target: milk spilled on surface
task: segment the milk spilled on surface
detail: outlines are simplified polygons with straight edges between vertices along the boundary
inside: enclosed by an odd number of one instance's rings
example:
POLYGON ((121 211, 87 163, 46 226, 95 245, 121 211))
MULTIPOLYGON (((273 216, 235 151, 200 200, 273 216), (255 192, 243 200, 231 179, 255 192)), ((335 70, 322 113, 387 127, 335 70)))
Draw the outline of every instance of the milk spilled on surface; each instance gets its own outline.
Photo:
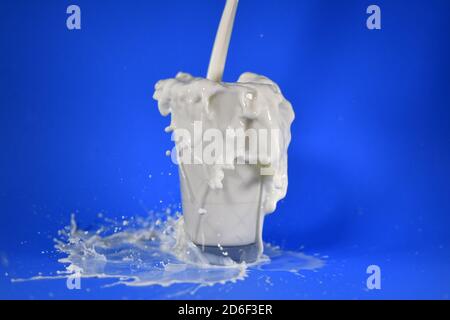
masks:
MULTIPOLYGON (((201 250, 186 237, 183 227, 183 218, 177 213, 168 215, 160 214, 150 215, 146 218, 140 217, 116 221, 106 219, 97 227, 84 230, 78 227, 73 215, 70 225, 60 231, 60 237, 56 240, 56 248, 64 256, 59 261, 65 265, 65 270, 59 271, 57 276, 40 275, 29 279, 15 279, 14 282, 18 282, 34 280, 47 280, 68 278, 77 273, 81 278, 99 278, 113 280, 106 287, 118 285, 135 286, 147 286, 158 285, 166 287, 177 284, 193 285, 189 291, 180 291, 179 294, 194 294, 199 288, 209 286, 244 280, 252 270, 259 270, 265 272, 267 276, 272 272, 278 272, 282 271, 297 274, 303 270, 312 270, 322 267, 324 262, 317 257, 308 256, 298 252, 284 251, 277 247, 266 245, 266 253, 253 265, 238 264, 224 257, 222 266, 213 266, 208 263, 208 259, 201 250)), ((172 290, 171 294, 178 294, 172 290)))
POLYGON ((178 153, 194 152, 194 166, 188 167, 179 160, 183 200, 183 210, 186 222, 186 230, 191 240, 198 244, 235 246, 258 243, 262 254, 262 227, 264 215, 275 211, 278 201, 286 196, 288 182, 287 167, 287 151, 291 138, 290 127, 294 117, 292 106, 283 96, 278 85, 266 77, 251 73, 243 73, 237 83, 229 83, 217 82, 202 78, 197 78, 185 73, 179 73, 174 79, 162 80, 156 84, 154 97, 158 102, 160 113, 164 116, 171 114, 171 122, 166 131, 173 131, 178 153), (228 154, 216 158, 223 161, 205 164, 195 152, 199 144, 204 144, 204 138, 195 134, 195 123, 201 123, 202 130, 219 129, 225 137, 228 130, 235 132, 252 130, 278 133, 270 137, 270 145, 260 145, 256 148, 250 148, 246 145, 237 145, 233 148, 227 149, 228 154), (238 173, 236 163, 241 158, 251 161, 258 170, 253 170, 250 165, 241 166, 238 173), (177 137, 177 130, 186 130, 191 138, 189 142, 177 137), (227 179, 227 175, 231 177, 227 185, 223 186, 227 179), (239 185, 245 185, 245 189, 239 189, 239 185), (225 163, 224 158, 233 160, 225 163), (266 169, 267 174, 260 174, 266 169), (198 217, 199 212, 203 213, 198 217))

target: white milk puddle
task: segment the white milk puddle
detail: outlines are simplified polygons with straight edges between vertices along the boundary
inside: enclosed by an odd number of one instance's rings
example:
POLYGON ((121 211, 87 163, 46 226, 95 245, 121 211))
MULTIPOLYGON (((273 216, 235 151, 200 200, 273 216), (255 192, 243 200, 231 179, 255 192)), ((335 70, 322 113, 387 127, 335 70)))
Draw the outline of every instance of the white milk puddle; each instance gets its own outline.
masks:
POLYGON ((258 262, 250 265, 234 263, 231 259, 224 257, 222 266, 216 266, 208 264, 206 256, 191 242, 185 239, 183 224, 183 218, 179 215, 175 216, 169 216, 164 221, 153 217, 144 218, 140 217, 119 221, 104 220, 98 228, 92 228, 84 230, 78 227, 74 216, 72 216, 71 224, 59 232, 59 237, 56 241, 56 248, 64 257, 58 261, 65 265, 65 270, 58 272, 58 276, 48 276, 42 275, 26 279, 15 279, 14 282, 23 281, 69 278, 77 272, 84 278, 109 278, 114 280, 109 286, 121 285, 132 286, 145 286, 158 285, 166 287, 175 284, 191 284, 197 286, 192 293, 201 287, 227 283, 245 279, 252 270, 257 270, 267 272, 289 272, 297 274, 303 270, 314 270, 323 266, 324 262, 320 258, 306 255, 299 252, 284 251, 277 247, 265 244, 264 256, 258 262))

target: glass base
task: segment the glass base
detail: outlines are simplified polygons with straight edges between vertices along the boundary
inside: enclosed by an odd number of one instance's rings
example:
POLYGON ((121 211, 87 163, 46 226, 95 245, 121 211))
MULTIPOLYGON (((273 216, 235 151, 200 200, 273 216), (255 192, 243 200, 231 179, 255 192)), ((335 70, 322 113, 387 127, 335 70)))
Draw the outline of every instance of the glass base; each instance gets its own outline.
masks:
POLYGON ((204 253, 205 253, 208 259, 211 264, 216 264, 221 265, 224 259, 229 258, 238 263, 251 263, 255 262, 258 258, 259 250, 257 242, 249 245, 237 246, 226 246, 222 247, 216 246, 208 246, 196 245, 204 253))

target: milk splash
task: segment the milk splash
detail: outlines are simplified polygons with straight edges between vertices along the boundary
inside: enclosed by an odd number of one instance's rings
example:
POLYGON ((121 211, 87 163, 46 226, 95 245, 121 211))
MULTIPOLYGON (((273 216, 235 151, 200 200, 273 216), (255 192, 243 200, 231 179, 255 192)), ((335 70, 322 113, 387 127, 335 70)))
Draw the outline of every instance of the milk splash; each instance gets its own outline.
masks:
POLYGON ((80 270, 83 277, 114 278, 119 280, 111 285, 123 284, 130 286, 144 286, 155 285, 168 286, 178 283, 184 283, 210 285, 243 279, 246 275, 246 266, 234 264, 231 260, 224 258, 220 267, 209 265, 207 259, 196 246, 188 241, 184 234, 183 217, 179 216, 169 217, 165 220, 148 218, 138 218, 125 228, 117 231, 118 226, 114 223, 92 231, 79 230, 73 215, 70 227, 61 231, 62 240, 57 240, 56 248, 68 256, 59 261, 68 264, 67 270, 70 274, 74 270, 80 270))
POLYGON ((177 284, 183 284, 192 285, 192 289, 186 293, 194 294, 199 288, 244 280, 252 270, 260 270, 266 272, 284 272, 298 273, 303 270, 313 270, 323 266, 323 261, 317 257, 312 257, 296 252, 284 251, 277 247, 265 244, 265 254, 257 262, 250 265, 243 263, 239 264, 224 256, 220 265, 210 265, 208 256, 186 237, 183 226, 183 217, 178 213, 156 218, 154 214, 145 218, 139 217, 118 221, 105 219, 98 228, 80 229, 73 214, 70 225, 60 231, 55 247, 64 257, 58 261, 65 265, 65 270, 59 271, 57 276, 49 276, 41 275, 28 279, 15 279, 14 282, 34 280, 45 280, 69 278, 76 273, 83 278, 97 278, 114 280, 105 287, 118 285, 135 286, 148 286, 157 285, 165 287, 177 284))
MULTIPOLYGON (((117 280, 109 285, 146 286, 154 285, 167 286, 183 283, 200 287, 244 280, 252 270, 267 272, 289 272, 297 274, 302 270, 313 270, 324 266, 321 259, 296 252, 283 251, 278 247, 262 243, 263 216, 275 211, 278 202, 286 196, 288 182, 287 167, 287 152, 291 138, 290 127, 295 117, 291 104, 284 97, 278 85, 267 77, 248 72, 241 75, 236 83, 221 82, 235 16, 239 0, 227 0, 212 53, 207 79, 197 78, 185 73, 180 73, 173 79, 162 80, 156 84, 154 97, 163 116, 171 115, 171 123, 166 131, 176 134, 183 130, 193 133, 195 123, 200 123, 208 129, 216 129, 226 134, 227 129, 246 131, 250 129, 267 132, 280 132, 270 149, 265 146, 254 149, 244 144, 227 154, 229 161, 214 161, 208 164, 194 162, 193 166, 188 167, 189 163, 180 162, 180 179, 184 215, 168 216, 164 219, 138 218, 118 224, 112 221, 96 229, 84 230, 79 228, 73 215, 70 226, 61 231, 55 247, 66 256, 59 261, 66 264, 66 270, 55 277, 37 276, 31 280, 50 279, 68 277, 76 273, 83 277, 110 278, 117 280), (223 247, 249 245, 258 244, 258 254, 255 262, 249 264, 236 262, 229 258, 223 247), (213 256, 200 248, 207 246, 219 246, 223 254, 213 256)), ((182 151, 188 152, 200 142, 195 136, 182 143, 176 139, 176 157, 182 151)), ((215 148, 215 154, 221 158, 221 148, 215 148)))

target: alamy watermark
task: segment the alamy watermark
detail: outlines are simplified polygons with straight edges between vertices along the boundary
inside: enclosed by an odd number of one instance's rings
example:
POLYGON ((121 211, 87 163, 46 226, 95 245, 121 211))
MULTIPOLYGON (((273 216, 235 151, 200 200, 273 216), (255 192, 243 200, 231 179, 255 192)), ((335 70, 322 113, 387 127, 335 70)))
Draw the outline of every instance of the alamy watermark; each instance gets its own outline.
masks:
POLYGON ((66 27, 70 30, 80 30, 81 28, 81 10, 79 6, 77 5, 71 5, 67 7, 66 12, 69 15, 66 20, 66 27))
POLYGON ((381 268, 377 265, 371 265, 367 267, 366 272, 369 276, 366 281, 366 285, 367 289, 372 290, 381 290, 381 268))
POLYGON ((281 130, 274 128, 270 129, 262 128, 249 128, 245 130, 242 128, 228 128, 225 130, 220 130, 216 128, 211 128, 203 129, 203 123, 200 121, 195 121, 192 126, 191 130, 180 128, 174 129, 172 135, 172 139, 175 143, 175 146, 170 153, 173 163, 187 165, 192 164, 217 165, 230 166, 236 164, 242 164, 257 165, 261 166, 261 175, 273 175, 271 167, 274 161, 279 158, 281 153, 285 151, 286 145, 281 134, 281 130))
MULTIPOLYGON (((67 7, 66 12, 69 15, 66 20, 66 27, 70 30, 81 30, 81 10, 79 6, 72 4, 67 7)), ((366 13, 370 15, 366 21, 366 25, 369 30, 381 30, 381 9, 378 5, 374 5, 374 4, 367 7, 366 13)))
POLYGON ((81 289, 81 285, 82 271, 80 268, 72 267, 72 269, 73 273, 68 276, 66 280, 66 285, 67 289, 72 290, 79 290, 81 289))
POLYGON ((371 15, 367 18, 366 25, 369 30, 381 30, 381 8, 377 5, 371 5, 367 8, 366 13, 371 15))

